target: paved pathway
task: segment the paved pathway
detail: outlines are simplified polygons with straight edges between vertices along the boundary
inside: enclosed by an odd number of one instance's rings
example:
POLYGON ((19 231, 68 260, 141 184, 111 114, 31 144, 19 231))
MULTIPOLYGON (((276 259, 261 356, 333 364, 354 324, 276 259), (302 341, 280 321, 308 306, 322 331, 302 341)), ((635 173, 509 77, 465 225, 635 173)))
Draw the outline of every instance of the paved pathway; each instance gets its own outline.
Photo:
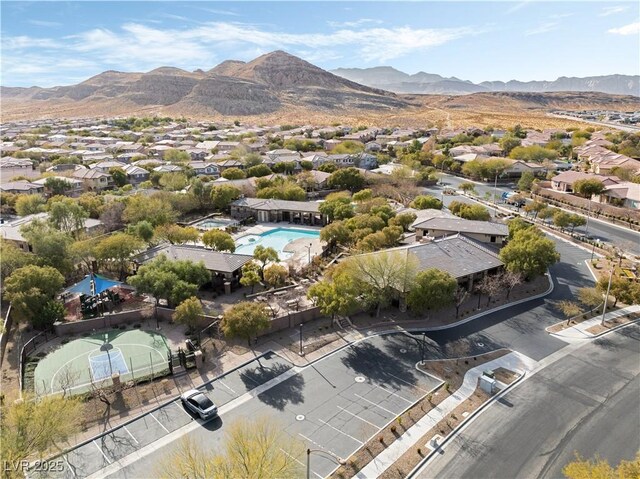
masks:
POLYGON ((355 477, 359 479, 373 479, 378 477, 392 465, 408 450, 413 446, 431 429, 459 405, 473 394, 478 383, 478 379, 484 371, 502 367, 523 374, 534 369, 537 362, 528 357, 516 352, 512 352, 506 355, 473 368, 466 373, 461 387, 441 403, 434 408, 396 440, 358 473, 355 477))
MULTIPOLYGON (((601 323, 603 317, 599 316, 595 317, 572 326, 571 327, 553 334, 552 335, 567 341, 595 338, 596 335, 588 331, 588 329, 601 323)), ((620 309, 605 314, 605 322, 629 313, 640 312, 640 305, 634 305, 620 309)))

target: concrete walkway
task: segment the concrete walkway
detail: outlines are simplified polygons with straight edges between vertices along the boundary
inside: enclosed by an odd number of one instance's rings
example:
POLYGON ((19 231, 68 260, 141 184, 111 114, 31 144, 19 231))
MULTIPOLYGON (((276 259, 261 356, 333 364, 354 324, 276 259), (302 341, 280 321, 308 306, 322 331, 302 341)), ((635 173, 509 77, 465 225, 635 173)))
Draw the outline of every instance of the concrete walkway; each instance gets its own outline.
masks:
MULTIPOLYGON (((602 319, 601 315, 574 325, 564 330, 550 334, 567 341, 571 341, 587 339, 591 339, 598 335, 596 335, 586 330, 601 323, 602 319)), ((620 309, 605 314, 605 322, 629 313, 635 313, 640 311, 640 305, 633 305, 620 309)))
POLYGON ((512 352, 506 355, 473 368, 466 373, 462 384, 460 388, 434 408, 375 458, 354 477, 361 479, 373 479, 378 477, 392 465, 408 450, 421 440, 426 433, 464 401, 471 396, 477 387, 478 379, 484 371, 501 367, 523 374, 534 369, 537 362, 526 356, 516 352, 512 352))

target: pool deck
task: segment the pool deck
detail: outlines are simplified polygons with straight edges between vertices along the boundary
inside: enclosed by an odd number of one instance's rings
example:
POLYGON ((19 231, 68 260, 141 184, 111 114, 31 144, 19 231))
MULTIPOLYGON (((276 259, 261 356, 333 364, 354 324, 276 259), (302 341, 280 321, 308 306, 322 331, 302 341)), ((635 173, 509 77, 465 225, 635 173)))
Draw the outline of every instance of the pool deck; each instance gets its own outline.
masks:
MULTIPOLYGON (((323 249, 319 238, 299 238, 287 244, 283 250, 286 253, 291 253, 291 256, 280 263, 291 263, 298 267, 306 266, 309 262, 309 252, 307 246, 311 243, 310 257, 312 258, 317 255, 321 254, 323 249)), ((269 231, 280 228, 318 232, 322 229, 318 227, 312 227, 281 222, 279 223, 262 223, 247 228, 240 232, 236 233, 232 236, 235 242, 242 237, 250 235, 260 235, 269 231)))

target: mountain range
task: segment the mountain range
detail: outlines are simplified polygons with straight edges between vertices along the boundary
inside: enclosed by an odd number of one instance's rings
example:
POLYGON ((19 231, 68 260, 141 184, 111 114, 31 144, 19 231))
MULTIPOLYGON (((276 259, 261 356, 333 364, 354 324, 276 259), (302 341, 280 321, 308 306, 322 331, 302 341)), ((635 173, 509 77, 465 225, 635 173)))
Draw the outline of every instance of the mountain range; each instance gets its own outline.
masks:
POLYGON ((537 93, 566 91, 579 92, 599 92, 612 94, 640 96, 640 76, 620 75, 594 76, 581 78, 573 77, 561 77, 553 81, 534 81, 524 82, 513 80, 508 82, 496 81, 485 81, 477 84, 467 80, 462 80, 455 77, 446 78, 440 75, 422 72, 411 75, 388 66, 362 69, 356 68, 339 68, 330 71, 334 74, 361 84, 398 93, 411 94, 441 94, 454 95, 484 92, 533 92, 537 93))
POLYGON ((169 66, 161 67, 145 73, 106 71, 75 85, 46 88, 0 87, 2 120, 162 114, 195 118, 254 117, 257 122, 303 123, 313 121, 331 123, 340 120, 366 124, 380 121, 404 124, 464 119, 471 122, 495 121, 495 114, 521 115, 525 110, 529 116, 545 117, 551 109, 607 108, 625 111, 640 109, 638 97, 586 92, 492 92, 485 86, 432 74, 420 73, 412 76, 387 67, 362 70, 338 70, 339 76, 283 51, 274 51, 247 62, 228 60, 209 70, 187 71, 169 66), (432 95, 419 95, 420 86, 430 85, 432 95), (408 85, 403 89, 408 93, 393 93, 394 85, 408 85), (470 93, 466 95, 451 95, 452 91, 470 93))

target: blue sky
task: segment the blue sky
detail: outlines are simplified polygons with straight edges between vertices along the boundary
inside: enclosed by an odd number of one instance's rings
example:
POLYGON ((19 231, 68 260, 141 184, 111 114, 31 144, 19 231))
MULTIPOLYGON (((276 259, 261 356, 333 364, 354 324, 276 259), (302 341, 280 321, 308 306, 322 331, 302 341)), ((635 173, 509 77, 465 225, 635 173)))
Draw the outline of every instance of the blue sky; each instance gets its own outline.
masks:
POLYGON ((553 80, 560 76, 584 76, 614 74, 640 74, 640 2, 564 2, 538 1, 510 2, 299 2, 99 2, 12 2, 2 0, 1 5, 1 84, 8 86, 50 86, 76 83, 105 70, 146 71, 162 66, 176 66, 187 70, 208 69, 227 59, 250 60, 261 54, 280 49, 299 56, 323 68, 390 66, 412 74, 421 71, 472 80, 553 80))

